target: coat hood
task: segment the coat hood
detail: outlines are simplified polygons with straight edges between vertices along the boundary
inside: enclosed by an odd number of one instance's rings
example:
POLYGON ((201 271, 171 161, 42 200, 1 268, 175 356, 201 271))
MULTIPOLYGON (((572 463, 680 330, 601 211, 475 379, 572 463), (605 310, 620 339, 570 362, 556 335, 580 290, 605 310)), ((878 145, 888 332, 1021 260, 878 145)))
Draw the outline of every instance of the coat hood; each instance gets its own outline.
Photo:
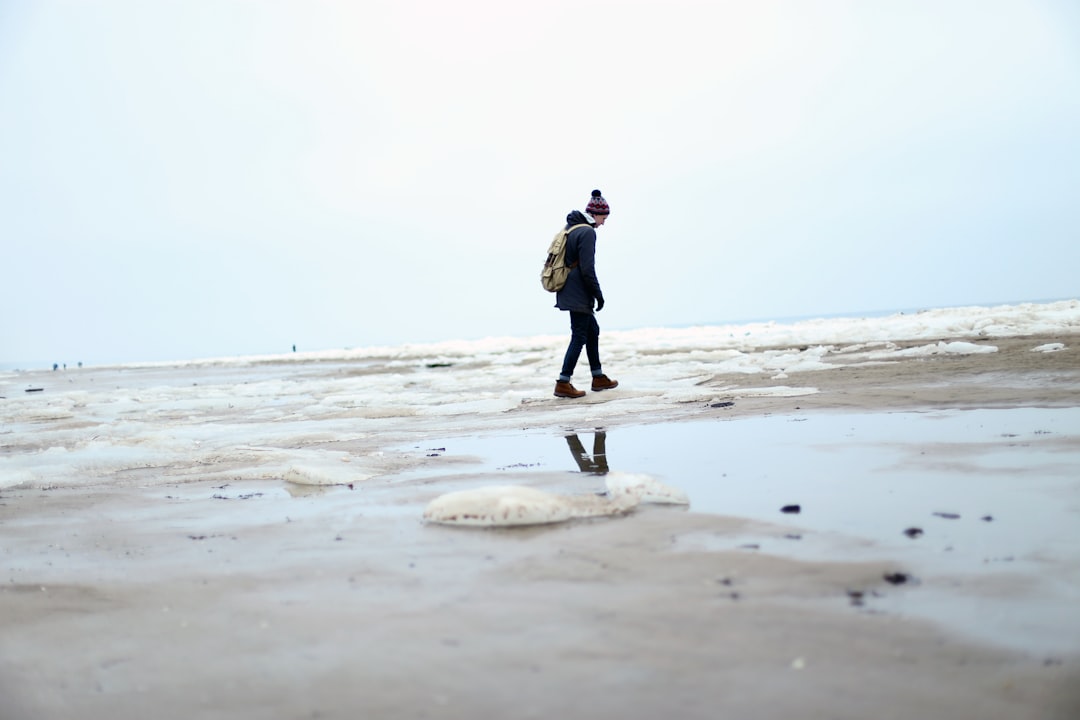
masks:
POLYGON ((566 218, 567 226, 568 227, 585 223, 591 226, 595 223, 590 218, 580 211, 574 210, 569 213, 566 218))

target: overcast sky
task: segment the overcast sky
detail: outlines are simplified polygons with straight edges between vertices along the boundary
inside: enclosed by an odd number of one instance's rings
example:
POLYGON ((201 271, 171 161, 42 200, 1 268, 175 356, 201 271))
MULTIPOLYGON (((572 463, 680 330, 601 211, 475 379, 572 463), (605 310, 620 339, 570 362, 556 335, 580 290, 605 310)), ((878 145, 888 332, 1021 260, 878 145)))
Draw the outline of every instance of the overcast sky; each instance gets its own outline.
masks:
POLYGON ((496 2, 421 0, 318 2, 0 0, 0 227, 4 276, 0 289, 0 361, 64 363, 179 359, 490 337, 566 333, 569 322, 537 280, 546 245, 571 209, 583 209, 593 187, 603 190, 613 214, 599 233, 598 272, 608 303, 598 320, 609 329, 1077 297, 1080 286, 1080 4, 1069 0, 889 0, 496 2))

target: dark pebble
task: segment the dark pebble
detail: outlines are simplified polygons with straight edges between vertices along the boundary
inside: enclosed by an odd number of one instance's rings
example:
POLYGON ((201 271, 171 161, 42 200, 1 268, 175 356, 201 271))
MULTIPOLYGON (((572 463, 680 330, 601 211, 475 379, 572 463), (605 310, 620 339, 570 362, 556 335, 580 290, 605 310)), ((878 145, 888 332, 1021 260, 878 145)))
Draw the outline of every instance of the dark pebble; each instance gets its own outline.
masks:
POLYGON ((895 572, 897 573, 886 573, 883 575, 883 579, 893 585, 898 585, 906 583, 911 577, 905 573, 895 572))
POLYGON ((917 538, 923 535, 924 531, 920 528, 914 527, 910 527, 903 531, 905 535, 911 538, 917 538))
POLYGON ((796 504, 786 505, 781 508, 781 512, 791 514, 797 514, 801 512, 801 506, 796 504))
POLYGON ((956 513, 946 512, 934 512, 933 515, 939 517, 946 519, 960 519, 960 515, 956 513))

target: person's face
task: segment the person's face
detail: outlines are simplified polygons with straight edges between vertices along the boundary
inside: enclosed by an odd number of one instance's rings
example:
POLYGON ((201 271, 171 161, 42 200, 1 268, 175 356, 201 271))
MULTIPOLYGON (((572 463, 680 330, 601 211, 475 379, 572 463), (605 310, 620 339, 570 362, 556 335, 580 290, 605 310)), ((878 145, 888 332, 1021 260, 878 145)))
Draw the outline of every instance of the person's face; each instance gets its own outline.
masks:
POLYGON ((608 215, 598 215, 594 216, 594 223, 597 228, 603 225, 608 217, 608 215))

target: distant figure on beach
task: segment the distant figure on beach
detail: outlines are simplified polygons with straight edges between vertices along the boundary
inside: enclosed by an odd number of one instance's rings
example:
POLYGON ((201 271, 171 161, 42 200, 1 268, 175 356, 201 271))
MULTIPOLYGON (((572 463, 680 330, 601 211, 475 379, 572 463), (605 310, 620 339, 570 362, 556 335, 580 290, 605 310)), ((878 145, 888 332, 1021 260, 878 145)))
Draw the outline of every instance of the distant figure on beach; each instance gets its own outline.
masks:
POLYGON ((292 352, 296 353, 296 346, 294 343, 292 346, 292 352))
POLYGON ((609 470, 606 452, 606 431, 598 430, 594 433, 593 444, 593 451, 591 457, 586 451, 577 434, 565 436, 570 451, 581 472, 602 475, 607 474, 609 470))
POLYGON ((54 363, 52 368, 54 372, 58 370, 59 369, 59 365, 58 363, 54 363))
POLYGON ((601 391, 617 387, 618 382, 607 377, 602 370, 599 352, 599 326, 593 312, 602 310, 605 302, 595 270, 596 229, 604 224, 610 213, 609 206, 599 190, 593 190, 584 214, 575 209, 566 216, 566 228, 581 224, 567 235, 565 255, 566 265, 572 268, 564 286, 557 294, 555 307, 570 314, 571 336, 553 394, 562 398, 579 398, 585 395, 585 391, 576 389, 570 382, 583 347, 586 352, 592 376, 591 391, 601 391))

